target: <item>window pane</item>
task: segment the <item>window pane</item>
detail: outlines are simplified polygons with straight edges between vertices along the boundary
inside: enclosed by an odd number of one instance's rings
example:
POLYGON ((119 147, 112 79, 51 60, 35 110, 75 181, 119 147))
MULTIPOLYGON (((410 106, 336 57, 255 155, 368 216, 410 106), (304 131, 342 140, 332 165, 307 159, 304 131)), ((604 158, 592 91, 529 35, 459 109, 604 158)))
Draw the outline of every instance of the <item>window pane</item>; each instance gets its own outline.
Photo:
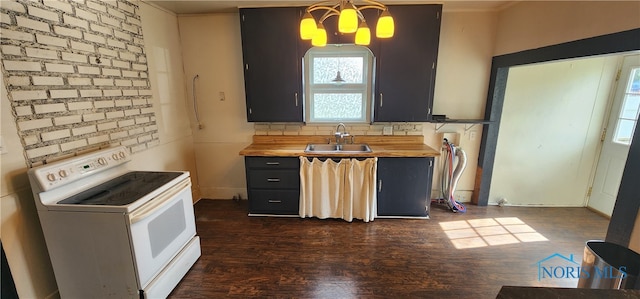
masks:
POLYGON ((639 93, 640 95, 640 68, 634 68, 631 73, 630 80, 628 88, 628 93, 639 93))
POLYGON ((364 57, 315 57, 313 60, 313 84, 329 84, 334 83, 333 80, 337 77, 337 73, 339 70, 341 78, 345 81, 341 83, 348 83, 361 84, 363 83, 364 73, 363 67, 364 61, 364 57))
POLYGON ((326 120, 345 119, 358 120, 364 118, 363 107, 363 95, 358 93, 350 93, 346 94, 314 94, 313 109, 313 117, 317 120, 326 120))
POLYGON ((619 119, 614 138, 614 142, 623 144, 630 145, 631 140, 635 126, 635 121, 622 119, 619 119))
POLYGON ((620 116, 620 118, 629 119, 634 120, 632 119, 637 119, 639 106, 640 106, 640 94, 636 95, 634 95, 628 94, 625 98, 623 107, 620 116))

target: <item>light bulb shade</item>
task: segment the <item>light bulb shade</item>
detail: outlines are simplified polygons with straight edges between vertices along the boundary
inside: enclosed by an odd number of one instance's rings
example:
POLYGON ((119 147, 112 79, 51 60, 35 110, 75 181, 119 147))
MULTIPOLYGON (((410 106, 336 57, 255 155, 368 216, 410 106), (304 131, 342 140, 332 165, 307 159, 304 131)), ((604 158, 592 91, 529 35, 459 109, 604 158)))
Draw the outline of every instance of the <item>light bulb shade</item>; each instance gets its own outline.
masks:
POLYGON ((318 47, 322 47, 326 46, 327 40, 327 34, 325 29, 321 22, 319 25, 318 23, 317 29, 312 39, 312 45, 318 47))
POLYGON ((370 44, 371 36, 370 30, 367 26, 365 22, 361 22, 359 27, 357 31, 356 30, 355 40, 355 44, 358 45, 368 46, 370 44))
POLYGON ((302 40, 311 40, 313 37, 317 29, 317 26, 315 20, 312 15, 308 12, 306 12, 303 17, 300 23, 300 35, 302 40))
POLYGON ((394 21, 388 10, 384 10, 381 14, 378 20, 376 28, 376 37, 381 38, 389 38, 393 37, 395 28, 394 23, 394 21))
POLYGON ((339 32, 344 33, 353 33, 357 31, 358 27, 358 18, 357 11, 352 7, 346 7, 341 10, 339 17, 338 26, 339 32))

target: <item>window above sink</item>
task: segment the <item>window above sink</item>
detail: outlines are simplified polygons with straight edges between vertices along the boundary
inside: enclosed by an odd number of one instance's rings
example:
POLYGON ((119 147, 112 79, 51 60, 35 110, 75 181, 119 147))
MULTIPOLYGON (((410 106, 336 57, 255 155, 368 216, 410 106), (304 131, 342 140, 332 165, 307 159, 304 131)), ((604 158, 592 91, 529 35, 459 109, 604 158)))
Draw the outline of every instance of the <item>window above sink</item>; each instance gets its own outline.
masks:
POLYGON ((329 45, 321 48, 315 47, 310 49, 305 56, 304 78, 305 94, 306 123, 333 123, 337 122, 354 123, 370 123, 372 97, 371 93, 373 78, 373 55, 369 49, 365 47, 352 45, 329 45))

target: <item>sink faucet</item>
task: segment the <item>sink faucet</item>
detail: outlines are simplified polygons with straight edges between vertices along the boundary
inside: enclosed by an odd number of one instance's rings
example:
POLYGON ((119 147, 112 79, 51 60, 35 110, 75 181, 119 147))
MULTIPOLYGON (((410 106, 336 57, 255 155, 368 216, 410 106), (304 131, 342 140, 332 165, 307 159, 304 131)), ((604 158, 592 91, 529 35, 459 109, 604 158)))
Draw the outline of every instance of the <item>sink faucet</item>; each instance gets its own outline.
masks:
POLYGON ((353 142, 353 136, 352 136, 346 131, 346 127, 343 123, 339 123, 336 128, 336 132, 334 134, 336 142, 336 144, 341 144, 346 143, 346 138, 352 137, 351 138, 351 142, 353 142), (340 131, 340 127, 342 127, 342 131, 340 131))

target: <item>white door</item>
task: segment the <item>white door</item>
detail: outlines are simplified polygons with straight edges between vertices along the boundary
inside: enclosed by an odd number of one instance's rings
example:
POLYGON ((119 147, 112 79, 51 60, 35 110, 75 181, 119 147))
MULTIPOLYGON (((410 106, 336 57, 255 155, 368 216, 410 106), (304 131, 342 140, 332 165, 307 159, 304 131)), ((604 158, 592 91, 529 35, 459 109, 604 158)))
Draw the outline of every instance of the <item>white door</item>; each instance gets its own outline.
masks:
POLYGON ((627 157, 640 109, 640 55, 625 56, 617 85, 600 157, 597 166, 591 194, 588 202, 588 206, 607 215, 611 216, 616 199, 627 157))

